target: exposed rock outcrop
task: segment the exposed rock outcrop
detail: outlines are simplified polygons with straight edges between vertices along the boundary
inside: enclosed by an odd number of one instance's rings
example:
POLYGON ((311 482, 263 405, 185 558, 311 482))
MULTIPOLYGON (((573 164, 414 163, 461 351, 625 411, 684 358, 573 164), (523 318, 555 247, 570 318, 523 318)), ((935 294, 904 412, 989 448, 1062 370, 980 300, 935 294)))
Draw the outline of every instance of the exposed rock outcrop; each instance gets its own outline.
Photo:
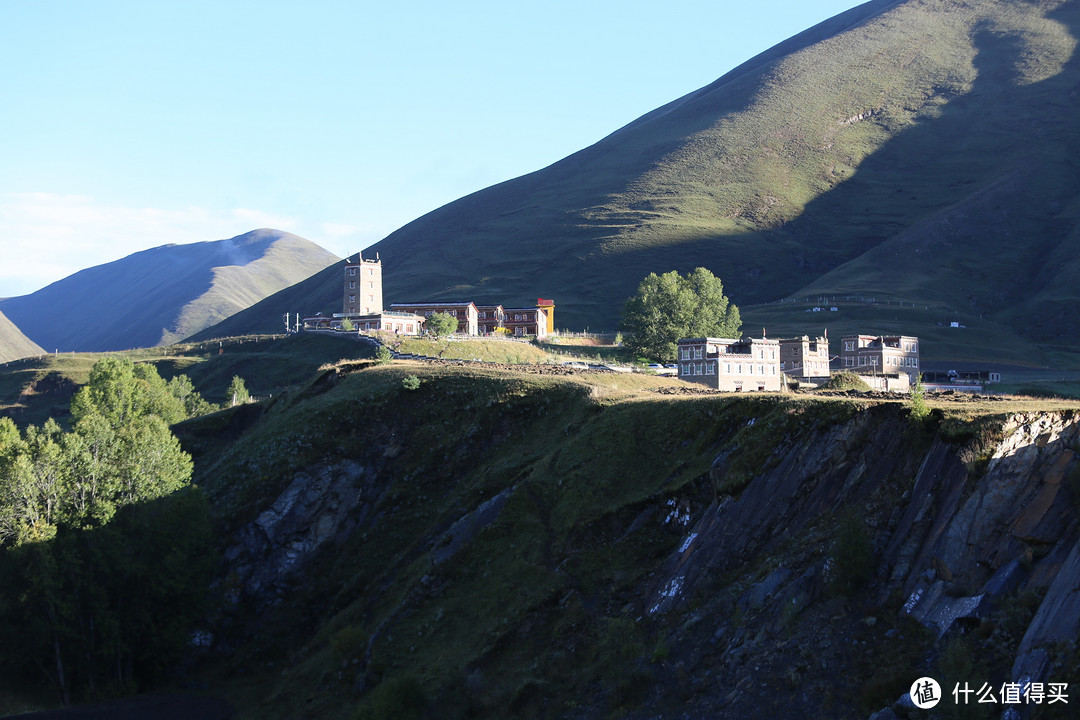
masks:
POLYGON ((230 573, 229 585, 235 601, 243 593, 261 601, 268 600, 325 545, 346 537, 368 517, 378 499, 381 489, 371 468, 352 460, 318 467, 297 474, 293 481, 257 519, 237 532, 234 543, 224 554, 230 573))
MULTIPOLYGON (((911 453, 911 438, 904 438, 903 418, 870 409, 845 422, 783 443, 775 450, 773 467, 764 469, 737 495, 724 496, 699 512, 688 529, 687 538, 656 574, 643 601, 649 613, 663 615, 681 607, 705 578, 728 572, 756 556, 763 558, 794 537, 815 537, 814 527, 854 508, 872 534, 879 603, 899 591, 906 600, 901 610, 932 630, 939 637, 977 625, 1003 596, 1026 590, 1047 591, 1020 644, 1012 673, 1014 680, 1042 680, 1046 675, 1049 649, 1057 643, 1075 643, 1080 627, 1080 532, 1075 503, 1066 478, 1079 471, 1080 417, 1070 412, 1011 416, 999 427, 999 441, 987 448, 985 436, 960 446, 936 436, 922 452, 911 453)), ((742 595, 742 608, 791 602, 800 606, 818 596, 831 571, 826 565, 775 569, 742 595)), ((726 451, 719 454, 712 470, 718 481, 727 472, 726 451)))

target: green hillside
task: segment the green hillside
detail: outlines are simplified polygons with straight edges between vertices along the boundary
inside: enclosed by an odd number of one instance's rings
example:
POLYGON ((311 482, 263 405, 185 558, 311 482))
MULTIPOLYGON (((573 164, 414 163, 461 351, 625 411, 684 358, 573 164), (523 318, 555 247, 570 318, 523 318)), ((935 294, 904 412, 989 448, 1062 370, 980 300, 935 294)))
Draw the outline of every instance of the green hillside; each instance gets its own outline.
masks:
MULTIPOLYGON (((154 363, 164 378, 183 371, 209 400, 219 401, 228 378, 239 373, 262 399, 172 426, 194 466, 192 497, 211 523, 213 579, 206 588, 154 586, 154 592, 188 592, 203 604, 193 624, 155 642, 180 657, 119 686, 71 682, 73 703, 101 702, 140 691, 150 695, 72 711, 71 717, 156 717, 164 696, 176 716, 259 718, 533 718, 774 717, 864 718, 899 701, 916 677, 957 672, 952 656, 968 652, 988 678, 1006 677, 1036 647, 1051 647, 1039 678, 1075 685, 1077 607, 1059 600, 1077 584, 1075 503, 1080 467, 1074 451, 1080 436, 1076 401, 933 396, 926 422, 913 422, 906 402, 837 395, 715 394, 655 375, 590 372, 557 375, 558 368, 369 361, 367 345, 341 336, 304 333, 286 337, 217 341, 124 353, 131 360, 154 363), (952 607, 990 597, 941 637, 935 625, 952 607), (754 667, 756 682, 738 685, 754 667), (907 608, 927 597, 916 616, 907 608)), ((55 706, 48 630, 59 623, 43 607, 27 627, 4 624, 4 634, 36 639, 35 653, 9 642, 0 653, 0 715, 55 706)), ((149 522, 119 526, 134 539, 118 557, 102 553, 106 567, 158 573, 175 547, 169 503, 140 504, 149 522)), ((0 541, 0 577, 9 580, 41 551, 103 547, 115 524, 64 531, 24 548, 0 541)), ((85 383, 95 357, 80 354, 22 361, 0 371, 0 395, 31 376, 85 383)), ((125 614, 128 602, 104 615, 123 628, 167 624, 170 612, 125 614)), ((24 413, 17 421, 40 468, 50 467, 24 413)), ((125 588, 123 571, 81 587, 125 588)), ((1033 718, 1071 718, 1066 708, 1040 708, 1033 718)), ((75 658, 105 678, 116 669, 75 658)), ((131 580, 132 599, 145 600, 144 587, 131 580)), ((12 509, 10 486, 0 510, 12 509)), ((116 628, 86 629, 89 638, 116 628)))
POLYGON ((336 257, 312 242, 282 231, 262 229, 226 240, 178 245, 167 245, 136 253, 117 261, 85 269, 29 295, 0 300, 0 308, 34 341, 50 350, 92 352, 167 345, 203 329, 312 274, 334 262, 336 257))
POLYGON ((43 349, 24 335, 4 314, 0 312, 0 362, 6 362, 44 353, 43 349))
MULTIPOLYGON (((1075 312, 1080 243, 1077 159, 1080 71, 1075 55, 1080 5, 1059 0, 963 2, 959 0, 874 0, 800 34, 721 77, 716 82, 645 115, 588 148, 534 173, 486 189, 439 208, 401 228, 370 249, 383 258, 387 300, 469 298, 523 304, 542 296, 556 299, 559 327, 615 329, 623 301, 647 272, 705 266, 719 276, 750 327, 767 320, 799 327, 805 308, 763 307, 782 298, 829 296, 886 299, 920 305, 940 316, 983 324, 992 339, 974 353, 985 361, 1005 344, 1032 363, 1056 362, 1040 345, 1075 347, 1080 328, 1075 312)), ((311 288, 308 307, 334 311, 341 303, 333 283, 311 288)), ((274 313, 236 317, 254 331, 274 313)), ((937 325, 905 327, 922 336, 937 325)))
POLYGON ((284 330, 284 316, 312 316, 320 312, 326 315, 342 312, 343 269, 346 262, 341 261, 323 269, 296 283, 255 303, 250 307, 231 316, 190 336, 189 340, 198 341, 214 338, 238 336, 253 333, 276 333, 284 330))

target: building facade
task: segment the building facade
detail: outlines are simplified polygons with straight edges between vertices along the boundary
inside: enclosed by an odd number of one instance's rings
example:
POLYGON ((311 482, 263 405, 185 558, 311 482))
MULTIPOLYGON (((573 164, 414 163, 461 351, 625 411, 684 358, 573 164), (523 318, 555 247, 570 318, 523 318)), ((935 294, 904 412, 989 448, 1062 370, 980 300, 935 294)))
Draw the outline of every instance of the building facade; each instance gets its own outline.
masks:
POLYGON ((861 374, 895 374, 903 372, 912 377, 916 376, 920 373, 919 352, 919 342, 917 337, 897 335, 855 335, 841 337, 840 369, 861 374))
POLYGON ((344 270, 343 315, 369 315, 383 313, 382 267, 377 255, 375 260, 365 260, 360 253, 347 258, 344 270))
POLYGON ((506 308, 504 325, 509 335, 521 337, 526 336, 535 336, 538 340, 548 336, 548 319, 546 311, 540 307, 532 307, 530 308, 506 308))
POLYGON ((351 323, 354 330, 362 332, 381 331, 410 335, 419 334, 423 326, 424 318, 415 314, 389 311, 364 315, 354 314, 335 314, 331 316, 317 315, 303 319, 304 330, 343 330, 343 324, 346 319, 351 323))
POLYGON ((477 305, 478 319, 478 332, 482 335, 486 335, 494 333, 500 328, 504 328, 505 315, 505 311, 502 305, 477 305))
POLYGON ((415 314, 425 318, 437 312, 447 313, 458 320, 458 333, 473 336, 478 335, 478 310, 476 305, 470 301, 468 302, 437 302, 415 303, 391 303, 390 308, 395 311, 415 314))
POLYGON ((689 382, 699 383, 711 388, 728 392, 779 392, 782 386, 782 375, 780 369, 780 341, 763 338, 730 339, 726 338, 691 338, 678 341, 678 377, 689 382))
POLYGON ((555 335, 554 317, 555 301, 551 299, 537 298, 537 307, 545 313, 546 319, 546 335, 555 335))
POLYGON ((800 338, 779 340, 780 354, 780 370, 789 377, 801 380, 828 378, 830 374, 830 362, 829 345, 827 336, 811 338, 807 335, 800 338))

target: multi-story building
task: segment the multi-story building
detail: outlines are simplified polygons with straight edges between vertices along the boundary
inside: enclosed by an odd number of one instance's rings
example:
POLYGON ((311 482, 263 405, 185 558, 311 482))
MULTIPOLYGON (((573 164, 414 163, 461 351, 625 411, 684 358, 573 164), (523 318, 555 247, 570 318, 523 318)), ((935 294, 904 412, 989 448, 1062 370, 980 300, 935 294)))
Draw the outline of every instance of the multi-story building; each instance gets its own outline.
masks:
POLYGON ((535 336, 538 340, 547 336, 549 323, 546 311, 540 306, 528 308, 505 308, 505 316, 504 325, 511 336, 535 336))
POLYGON ((478 334, 478 310, 476 305, 470 301, 466 302, 432 302, 410 303, 391 303, 390 308, 396 312, 412 313, 426 318, 434 313, 440 312, 449 314, 458 320, 458 333, 461 334, 474 336, 478 334))
POLYGON ((901 372, 913 377, 920 373, 919 352, 919 342, 917 337, 897 335, 856 335, 841 337, 840 369, 861 374, 897 374, 901 372))
POLYGON ((493 333, 504 326, 505 315, 505 311, 502 305, 477 305, 478 319, 478 334, 485 335, 493 333))
POLYGON ((784 339, 779 340, 780 350, 780 370, 789 377, 801 380, 808 380, 814 378, 828 378, 830 374, 830 362, 829 345, 827 336, 811 338, 807 335, 800 338, 784 339))
POLYGON ((554 315, 555 305, 555 301, 551 299, 537 298, 537 307, 542 310, 545 314, 547 322, 546 329, 546 335, 555 335, 554 315))
POLYGON ((377 255, 375 260, 365 260, 360 253, 347 258, 344 273, 343 316, 360 316, 382 313, 383 307, 382 267, 377 255))
POLYGON ((678 341, 678 377, 684 380, 702 384, 715 389, 730 392, 755 391, 781 391, 782 375, 780 371, 780 341, 763 338, 730 339, 726 338, 691 338, 678 341))

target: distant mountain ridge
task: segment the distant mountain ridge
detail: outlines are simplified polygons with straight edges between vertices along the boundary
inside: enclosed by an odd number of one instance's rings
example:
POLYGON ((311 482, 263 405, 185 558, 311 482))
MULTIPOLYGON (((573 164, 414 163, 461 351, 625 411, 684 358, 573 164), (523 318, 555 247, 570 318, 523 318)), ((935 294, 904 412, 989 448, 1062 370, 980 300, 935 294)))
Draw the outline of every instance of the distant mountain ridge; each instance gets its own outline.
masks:
MULTIPOLYGON (((927 334, 948 317, 981 324, 983 348, 1020 340, 1039 352, 1037 345, 1080 344, 1080 209, 1080 63, 1076 57, 1080 3, 1060 1, 872 0, 779 44, 708 85, 639 118, 598 142, 546 168, 474 193, 415 219, 366 251, 383 257, 385 298, 389 301, 462 298, 526 304, 541 296, 556 299, 558 327, 615 329, 624 302, 646 273, 705 266, 723 279, 727 293, 752 323, 800 329, 803 318, 763 304, 797 297, 852 296, 925 309, 920 325, 870 304, 832 332, 882 328, 927 334)), ((305 301, 302 311, 340 311, 340 286, 321 276, 289 291, 305 301)), ((276 319, 272 298, 229 320, 230 331, 263 329, 276 319)))
POLYGON ((0 362, 6 362, 31 356, 43 354, 45 351, 22 333, 4 314, 0 312, 0 362))
POLYGON ((28 295, 0 300, 0 309, 29 338, 42 347, 51 350, 103 351, 170 344, 201 330, 309 276, 336 261, 337 257, 310 241, 290 233, 261 228, 230 239, 179 245, 166 245, 135 253, 119 260, 83 270, 28 295))

